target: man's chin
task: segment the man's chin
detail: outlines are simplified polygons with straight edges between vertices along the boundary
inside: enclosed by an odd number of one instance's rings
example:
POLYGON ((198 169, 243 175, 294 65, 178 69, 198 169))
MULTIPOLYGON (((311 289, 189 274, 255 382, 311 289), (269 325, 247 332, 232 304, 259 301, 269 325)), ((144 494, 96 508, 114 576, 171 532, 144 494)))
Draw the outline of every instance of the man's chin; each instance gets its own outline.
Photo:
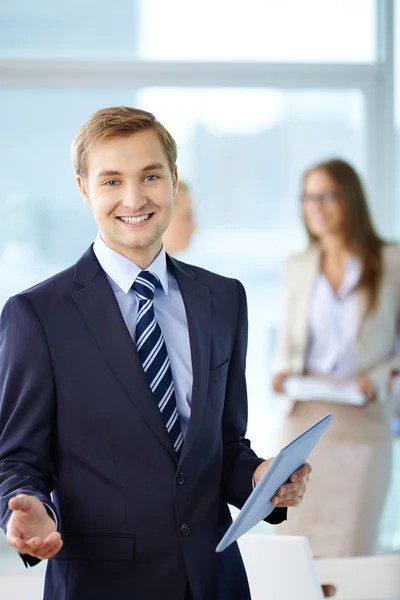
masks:
POLYGON ((162 244, 162 238, 157 236, 143 235, 133 235, 131 236, 127 236, 115 242, 121 247, 121 248, 132 252, 137 251, 142 252, 153 249, 153 248, 159 250, 162 244))

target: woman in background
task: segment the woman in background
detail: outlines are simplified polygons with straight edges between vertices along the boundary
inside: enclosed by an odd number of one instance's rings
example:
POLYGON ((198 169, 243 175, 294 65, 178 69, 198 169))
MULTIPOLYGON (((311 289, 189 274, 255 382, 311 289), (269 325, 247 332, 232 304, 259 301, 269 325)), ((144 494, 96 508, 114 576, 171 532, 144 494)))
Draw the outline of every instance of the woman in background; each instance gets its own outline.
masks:
POLYGON ((189 185, 184 181, 180 179, 177 194, 175 198, 174 209, 172 218, 170 224, 164 234, 163 239, 164 245, 167 253, 172 256, 178 253, 185 251, 189 245, 193 234, 196 229, 193 213, 193 203, 189 185))
POLYGON ((400 366, 400 355, 394 354, 394 343, 399 331, 400 301, 400 248, 385 242, 376 232, 372 223, 361 181, 352 167, 342 160, 329 160, 308 170, 304 176, 301 200, 303 217, 309 239, 308 250, 289 259, 286 265, 284 289, 284 317, 279 336, 272 387, 279 394, 284 394, 284 380, 290 375, 310 375, 330 379, 354 381, 365 396, 366 404, 361 407, 323 401, 287 402, 288 411, 283 424, 282 445, 287 443, 329 412, 333 412, 333 421, 309 459, 314 469, 303 506, 291 513, 287 522, 277 527, 277 533, 308 536, 315 556, 347 556, 372 554, 376 547, 380 515, 384 505, 390 478, 392 448, 391 409, 387 400, 390 371, 400 366))

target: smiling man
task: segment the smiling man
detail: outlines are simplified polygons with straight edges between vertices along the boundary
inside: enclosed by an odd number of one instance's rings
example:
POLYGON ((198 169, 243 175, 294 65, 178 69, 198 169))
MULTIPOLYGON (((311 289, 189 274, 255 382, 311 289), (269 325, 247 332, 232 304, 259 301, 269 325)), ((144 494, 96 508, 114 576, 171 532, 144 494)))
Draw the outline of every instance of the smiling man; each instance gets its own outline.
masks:
MULTIPOLYGON (((244 600, 250 597, 245 572, 236 543, 219 555, 214 550, 231 521, 228 503, 241 507, 269 464, 255 455, 245 437, 247 414, 245 363, 247 339, 247 316, 245 292, 241 283, 180 262, 165 255, 161 237, 170 222, 178 183, 175 141, 151 113, 119 106, 96 112, 77 134, 71 150, 82 199, 91 207, 100 232, 95 242, 74 266, 8 301, 2 313, 0 331, 0 518, 9 544, 18 550, 27 566, 49 558, 44 596, 46 600, 185 600, 244 600)), ((286 519, 286 508, 300 504, 311 469, 305 464, 272 499, 277 507, 268 519, 274 524, 286 519)))

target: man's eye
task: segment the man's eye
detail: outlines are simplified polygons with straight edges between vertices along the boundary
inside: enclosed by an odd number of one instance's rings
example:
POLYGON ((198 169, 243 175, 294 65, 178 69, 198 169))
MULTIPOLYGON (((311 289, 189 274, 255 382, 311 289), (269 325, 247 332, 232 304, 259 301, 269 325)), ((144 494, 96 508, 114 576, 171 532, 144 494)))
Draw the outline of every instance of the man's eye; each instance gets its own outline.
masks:
POLYGON ((145 181, 154 181, 159 178, 157 175, 149 175, 145 177, 145 181))
POLYGON ((110 180, 106 182, 105 185, 110 187, 114 187, 116 186, 118 182, 115 180, 110 180))

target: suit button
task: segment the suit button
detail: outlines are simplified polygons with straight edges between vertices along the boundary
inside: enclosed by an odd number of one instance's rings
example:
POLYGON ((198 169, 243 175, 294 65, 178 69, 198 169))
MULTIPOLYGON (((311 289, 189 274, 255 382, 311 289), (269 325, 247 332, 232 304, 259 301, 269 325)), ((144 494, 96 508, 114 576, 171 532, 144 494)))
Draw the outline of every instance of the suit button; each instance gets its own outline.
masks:
POLYGON ((185 523, 183 524, 182 524, 180 529, 183 536, 188 536, 190 532, 190 530, 189 526, 185 523))
POLYGON ((185 481, 185 478, 184 473, 180 472, 177 476, 177 482, 179 485, 183 485, 185 481))

